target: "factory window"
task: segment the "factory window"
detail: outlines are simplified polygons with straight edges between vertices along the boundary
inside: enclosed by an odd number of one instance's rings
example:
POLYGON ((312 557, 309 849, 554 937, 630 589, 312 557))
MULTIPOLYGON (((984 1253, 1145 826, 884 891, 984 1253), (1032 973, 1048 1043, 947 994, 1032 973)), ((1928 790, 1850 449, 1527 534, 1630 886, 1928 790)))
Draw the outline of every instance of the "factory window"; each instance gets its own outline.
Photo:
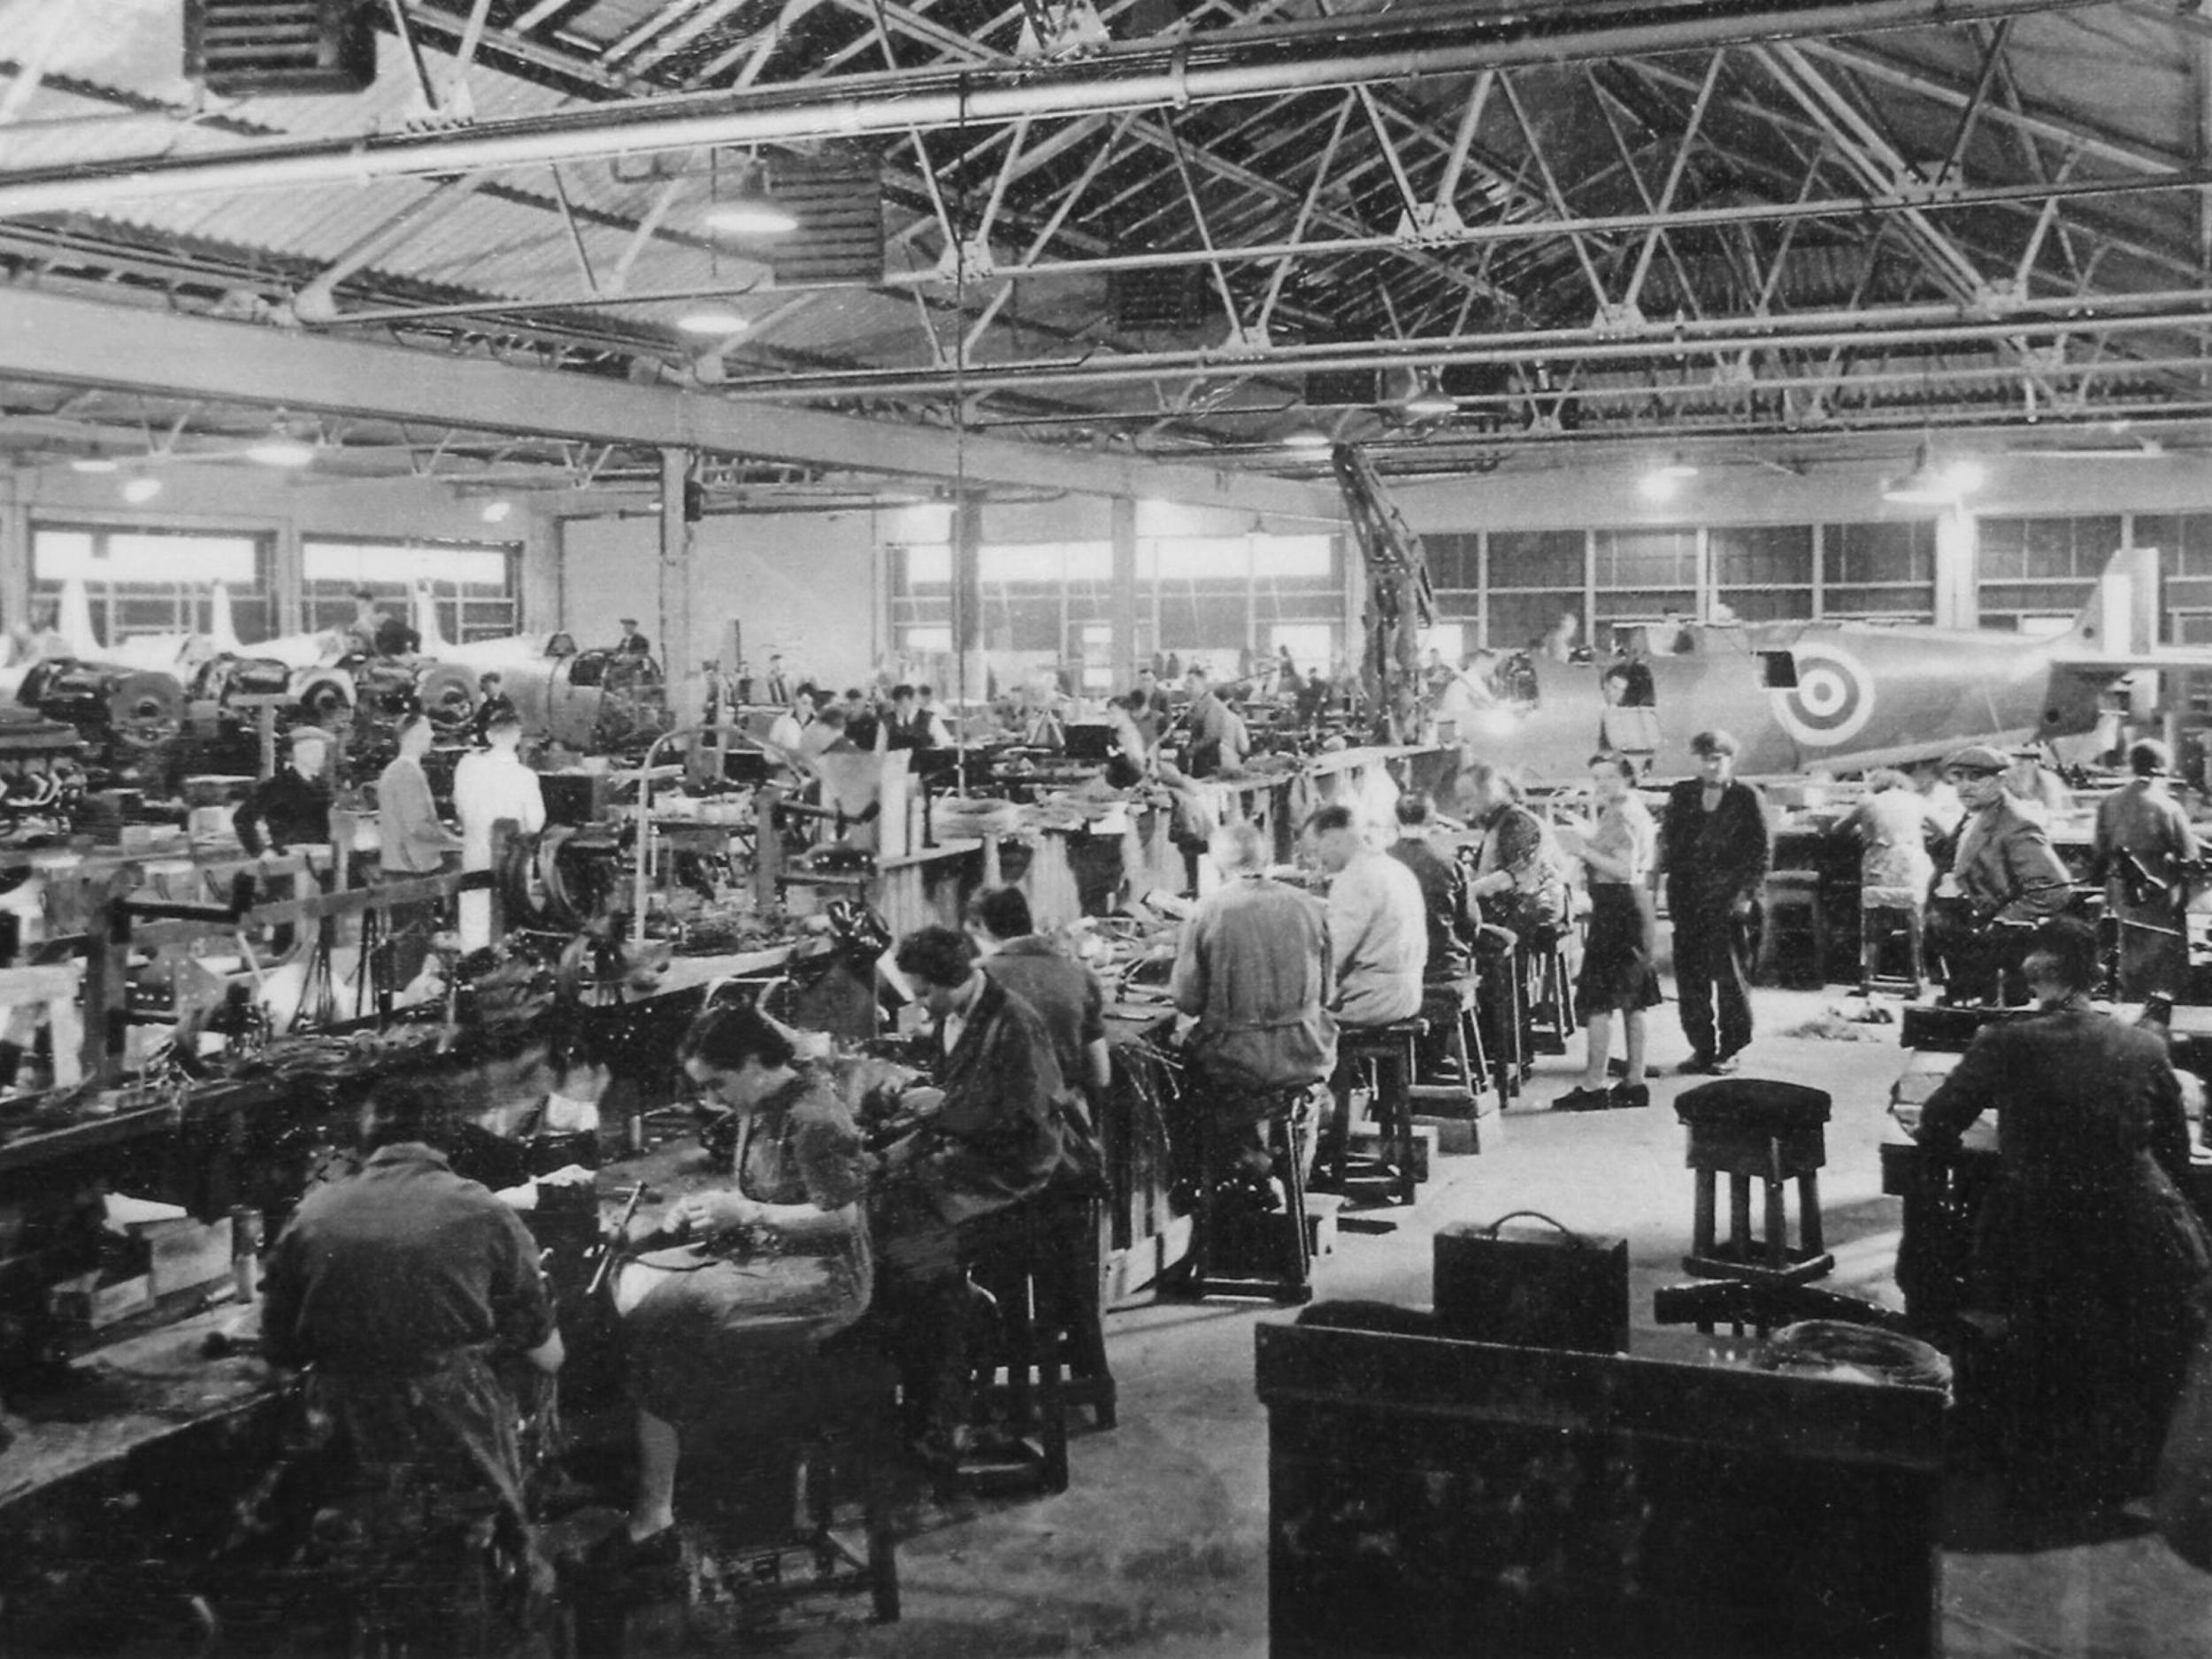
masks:
POLYGON ((1714 595, 1739 621, 1748 622, 1811 618, 1814 614, 1816 565, 1814 528, 1810 525, 1712 527, 1707 534, 1714 595))
MULTIPOLYGON (((346 626, 355 617, 354 593, 365 588, 390 613, 408 617, 414 588, 426 584, 435 608, 439 630, 445 641, 459 642, 511 635, 520 632, 518 570, 521 550, 518 545, 423 541, 342 541, 311 538, 303 541, 303 605, 305 627, 316 631, 346 626)), ((586 646, 611 643, 617 632, 609 618, 601 638, 580 641, 586 646)))
POLYGON ((1481 610, 1484 644, 1502 650, 1517 649, 1544 635, 1562 614, 1571 613, 1585 623, 1589 537, 1581 530, 1565 531, 1495 531, 1487 535, 1487 589, 1481 610))
POLYGON ((1932 519, 1832 524, 1821 526, 1821 614, 1826 618, 1927 624, 1934 621, 1935 526, 1932 519))
POLYGON ((2137 515, 2132 518, 2129 546, 2158 549, 2162 579, 2162 610, 2166 629, 2166 643, 2207 643, 2207 625, 2212 621, 2212 514, 2137 515))
POLYGON ((1444 533, 1425 535, 1421 539, 1433 588, 1441 595, 1449 592, 1476 594, 1481 588, 1481 536, 1478 534, 1444 533))
POLYGON ((1279 655, 1286 649, 1294 667, 1302 673, 1330 671, 1336 656, 1337 629, 1328 624, 1275 624, 1269 628, 1265 644, 1279 655))
MULTIPOLYGON (((1137 545, 1135 657, 1157 649, 1226 664, 1240 650, 1284 627, 1340 626, 1344 610, 1335 541, 1328 536, 1141 537, 1137 545)), ((1123 665, 1103 663, 1102 640, 1113 615, 1111 543, 985 544, 978 557, 981 590, 980 640, 985 649, 1028 659, 1028 666, 1064 665, 1080 650, 1087 681, 1120 677, 1123 665)), ((892 620, 895 634, 910 652, 939 649, 918 642, 924 636, 950 638, 952 550, 941 542, 891 546, 892 620)))
POLYGON ((230 603, 234 627, 243 643, 265 640, 273 633, 268 599, 272 541, 266 535, 161 531, 110 526, 40 525, 32 533, 32 594, 35 610, 58 603, 72 580, 83 584, 94 638, 104 645, 142 634, 204 632, 211 627, 211 585, 221 582, 230 603))
POLYGON ((1690 527, 1646 530, 1597 530, 1592 536, 1594 620, 1601 634, 1618 623, 1658 620, 1669 616, 1693 617, 1699 615, 1697 532, 1690 527))
POLYGON ((1991 517, 1978 519, 1978 611, 1984 627, 2021 629, 2032 622, 2070 618, 2088 602, 2097 578, 2112 554, 2123 545, 2123 523, 2118 516, 2030 518, 1991 517))

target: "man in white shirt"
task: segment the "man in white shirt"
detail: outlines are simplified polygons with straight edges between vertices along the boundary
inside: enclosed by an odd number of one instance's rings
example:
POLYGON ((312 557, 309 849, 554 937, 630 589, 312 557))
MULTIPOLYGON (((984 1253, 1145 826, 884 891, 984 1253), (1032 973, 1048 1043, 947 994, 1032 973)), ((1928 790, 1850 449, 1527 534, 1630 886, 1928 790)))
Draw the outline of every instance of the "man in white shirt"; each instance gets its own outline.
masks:
MULTIPOLYGON (((498 718, 486 729, 487 749, 466 754, 456 767, 453 800, 462 829, 462 871, 491 870, 493 826, 501 819, 513 820, 521 834, 534 834, 544 827, 546 818, 540 779, 521 762, 518 752, 522 732, 520 718, 511 713, 498 718)), ((473 951, 491 944, 489 893, 477 890, 461 895, 460 932, 463 949, 473 951)))

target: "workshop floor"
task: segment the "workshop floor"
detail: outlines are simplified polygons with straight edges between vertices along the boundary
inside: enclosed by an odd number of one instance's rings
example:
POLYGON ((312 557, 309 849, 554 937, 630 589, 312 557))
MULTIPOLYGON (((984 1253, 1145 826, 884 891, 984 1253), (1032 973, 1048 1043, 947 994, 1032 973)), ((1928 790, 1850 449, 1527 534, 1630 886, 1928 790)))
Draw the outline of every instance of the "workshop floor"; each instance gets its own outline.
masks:
MULTIPOLYGON (((852 1601, 826 1624, 788 1615, 778 1650, 801 1655, 997 1656, 1127 1654, 1169 1659, 1238 1659, 1266 1652, 1266 1421, 1252 1386, 1253 1327, 1287 1313, 1225 1305, 1157 1305, 1111 1315, 1108 1338, 1121 1401, 1119 1428, 1075 1440, 1071 1490, 1056 1499, 1002 1503, 959 1522, 933 1515, 900 1550, 905 1617, 896 1626, 869 1627, 852 1601)), ((1449 1158, 1391 1234, 1347 1236, 1318 1268, 1318 1295, 1428 1302, 1432 1233, 1440 1225, 1533 1207, 1568 1223, 1629 1237, 1638 1353, 1695 1359, 1709 1339, 1648 1324, 1651 1290, 1678 1280, 1692 1210, 1681 1129, 1667 1104, 1691 1079, 1656 1077, 1649 1111, 1555 1115, 1542 1109, 1575 1075, 1569 1059, 1544 1062, 1528 1099, 1480 1156, 1449 1158)), ((1961 1492, 1944 1563, 1943 1651, 1957 1659, 2032 1655, 2036 1659, 2201 1659, 2212 1651, 2212 1577, 2193 1572, 2146 1530, 2103 1542, 2043 1547, 2003 1533, 1961 1492)), ((1890 1276, 1899 1226, 1897 1201, 1881 1196, 1876 1153, 1889 1085, 1902 1064, 1893 1025, 1861 1028, 1873 1041, 1795 1035, 1846 1004, 1839 992, 1759 992, 1760 1039, 1747 1056, 1748 1070, 1823 1087, 1835 1097, 1822 1192, 1828 1236, 1838 1257, 1832 1288, 1897 1302, 1890 1276)), ((1668 1065, 1686 1051, 1666 1009, 1655 1022, 1655 1059, 1668 1065)))

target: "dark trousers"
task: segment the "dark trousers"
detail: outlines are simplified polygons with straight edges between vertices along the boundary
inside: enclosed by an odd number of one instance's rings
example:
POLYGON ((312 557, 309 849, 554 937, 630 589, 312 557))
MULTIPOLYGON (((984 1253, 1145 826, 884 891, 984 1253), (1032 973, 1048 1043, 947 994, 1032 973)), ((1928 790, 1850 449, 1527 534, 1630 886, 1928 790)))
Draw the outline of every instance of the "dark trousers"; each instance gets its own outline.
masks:
MULTIPOLYGON (((387 987, 396 994, 419 976, 430 954, 431 941, 442 921, 442 906, 435 899, 393 905, 385 913, 386 939, 383 949, 387 987)), ((418 880, 424 878, 412 874, 398 874, 390 879, 396 881, 418 880)))
POLYGON ((1672 916, 1674 963, 1681 1026, 1696 1056, 1731 1056, 1752 1041, 1753 1025, 1748 995, 1749 927, 1723 907, 1678 911, 1672 916))
POLYGON ((2023 1006, 2030 998, 2021 968, 2034 931, 2029 926, 1976 921, 1959 903, 1939 899, 1931 906, 1926 925, 1926 946, 1934 971, 1943 983, 1946 998, 1954 1002, 1995 1002, 2008 1006, 2023 1006))

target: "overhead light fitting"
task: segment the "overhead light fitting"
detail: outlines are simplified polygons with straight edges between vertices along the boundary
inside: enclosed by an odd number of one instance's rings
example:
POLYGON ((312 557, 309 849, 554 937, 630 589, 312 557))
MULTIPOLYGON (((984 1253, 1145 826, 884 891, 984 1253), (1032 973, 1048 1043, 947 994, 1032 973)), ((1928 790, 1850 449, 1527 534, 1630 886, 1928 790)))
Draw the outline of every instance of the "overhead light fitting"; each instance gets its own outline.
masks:
POLYGON ((714 200, 703 214, 703 223, 710 229, 731 236, 785 236, 799 229, 799 221, 786 205, 775 200, 766 188, 766 168, 755 159, 741 167, 734 193, 714 200))
POLYGON ((121 488, 121 494, 126 502, 134 504, 142 504, 152 500, 163 491, 162 480, 150 475, 142 474, 127 479, 121 488))
POLYGON ((676 326, 681 332, 702 336, 726 336, 743 332, 750 326, 748 319, 736 312, 726 310, 703 310, 685 314, 678 319, 676 326))
POLYGON ((1414 390, 1402 405, 1404 414, 1419 419, 1440 419, 1458 413, 1458 400, 1443 391, 1435 379, 1422 375, 1417 380, 1414 390))
POLYGON ((1985 468, 1974 460, 1958 460, 1938 465, 1925 442, 1916 448, 1912 470, 1904 475, 1886 480, 1881 491, 1884 500, 1897 504, 1950 506, 1981 487, 1985 479, 1985 468))
POLYGON ((1665 502, 1673 499, 1684 482, 1699 475, 1700 469, 1678 453, 1667 462, 1647 470, 1638 480, 1639 493, 1650 502, 1665 502))
POLYGON ((69 463, 70 469, 80 473, 91 474, 112 473, 119 470, 120 462, 112 457, 88 456, 73 458, 69 463))
POLYGON ((485 503, 480 511, 481 521, 488 524, 499 524, 504 522, 511 514, 513 507, 512 502, 503 499, 495 499, 485 503))
POLYGON ((311 465, 315 457, 314 446, 296 437, 280 432, 249 447, 246 452, 247 457, 258 464, 277 468, 303 468, 311 465))
POLYGON ((1317 449, 1330 448, 1332 441, 1327 434, 1312 426, 1306 426, 1293 431, 1281 441, 1287 447, 1303 449, 1317 449))

